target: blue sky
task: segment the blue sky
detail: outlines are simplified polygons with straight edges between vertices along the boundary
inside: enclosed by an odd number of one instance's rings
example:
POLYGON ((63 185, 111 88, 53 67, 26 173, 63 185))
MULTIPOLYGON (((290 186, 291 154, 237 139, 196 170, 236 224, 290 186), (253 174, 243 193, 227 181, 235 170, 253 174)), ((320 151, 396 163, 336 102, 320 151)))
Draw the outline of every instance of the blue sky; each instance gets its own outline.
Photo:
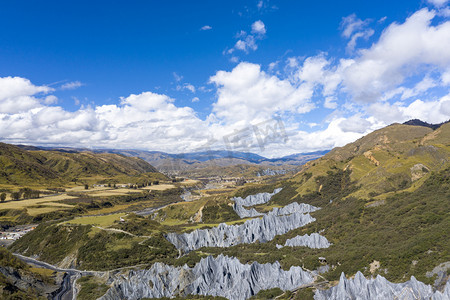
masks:
POLYGON ((0 12, 0 137, 3 142, 42 145, 58 145, 97 148, 128 148, 174 152, 226 149, 256 152, 269 157, 325 149, 342 145, 383 126, 413 118, 435 123, 450 119, 450 28, 448 0, 406 1, 259 1, 78 1, 70 3, 62 1, 11 1, 3 3, 0 12), (256 125, 275 128, 275 133, 258 140, 256 125))

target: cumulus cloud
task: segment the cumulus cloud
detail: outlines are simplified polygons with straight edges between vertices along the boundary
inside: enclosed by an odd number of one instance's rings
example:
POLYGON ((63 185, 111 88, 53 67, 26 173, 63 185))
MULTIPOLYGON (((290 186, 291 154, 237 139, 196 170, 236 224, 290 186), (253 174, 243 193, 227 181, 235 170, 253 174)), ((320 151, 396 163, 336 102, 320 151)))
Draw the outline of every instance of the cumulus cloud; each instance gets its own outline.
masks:
POLYGON ((27 79, 19 77, 4 77, 0 79, 0 113, 17 113, 41 106, 41 101, 45 102, 45 98, 40 98, 39 96, 53 91, 53 89, 47 86, 38 86, 34 85, 27 79))
POLYGON ((34 95, 40 93, 47 93, 53 91, 53 89, 47 86, 38 86, 34 85, 27 79, 19 77, 10 77, 6 77, 0 78, 0 101, 17 97, 28 96, 34 95))
MULTIPOLYGON (((336 67, 332 66, 330 61, 325 58, 324 54, 322 54, 313 57, 309 57, 304 60, 302 65, 298 67, 297 75, 299 80, 309 83, 313 85, 320 85, 323 87, 322 94, 327 97, 335 93, 335 92, 342 80, 340 73, 341 73, 340 68, 342 67, 336 67)), ((290 67, 297 67, 298 63, 296 60, 294 64, 290 59, 290 67)))
POLYGON ((397 122, 403 122, 412 119, 419 119, 431 123, 438 123, 446 121, 450 119, 450 116, 448 108, 450 107, 450 95, 446 95, 438 100, 432 101, 426 101, 418 99, 409 104, 400 105, 402 104, 379 103, 381 102, 372 104, 367 108, 367 112, 378 120, 382 121, 385 125, 397 122))
POLYGON ((260 20, 254 22, 251 26, 251 34, 248 34, 246 31, 242 30, 235 36, 239 39, 232 48, 225 52, 231 55, 235 50, 239 50, 247 53, 251 51, 256 51, 258 47, 256 41, 261 40, 265 37, 266 29, 265 24, 260 20))
POLYGON ((421 68, 431 67, 439 70, 448 69, 450 65, 450 54, 448 50, 450 46, 450 22, 448 21, 432 26, 431 21, 435 16, 435 12, 423 9, 410 16, 403 24, 392 23, 383 33, 378 42, 373 44, 370 48, 360 50, 360 57, 346 60, 347 67, 342 73, 344 84, 355 100, 362 102, 373 102, 381 98, 383 94, 401 85, 408 76, 413 75, 421 68))
POLYGON ((252 31, 251 31, 253 34, 264 35, 266 32, 265 24, 260 20, 258 20, 253 23, 251 27, 252 29, 252 31))
POLYGON ((340 129, 344 132, 351 132, 363 134, 364 133, 371 127, 372 123, 358 115, 354 115, 346 119, 341 120, 339 124, 340 129))
POLYGON ((270 117, 276 113, 291 112, 300 114, 309 112, 314 108, 314 104, 310 101, 313 91, 310 85, 304 84, 298 86, 294 86, 287 80, 282 80, 275 76, 271 76, 261 70, 260 65, 244 62, 242 62, 230 72, 220 71, 210 78, 210 82, 215 84, 218 88, 217 93, 218 100, 213 106, 213 111, 217 117, 229 122, 240 122, 247 123, 251 120, 262 120, 270 117))

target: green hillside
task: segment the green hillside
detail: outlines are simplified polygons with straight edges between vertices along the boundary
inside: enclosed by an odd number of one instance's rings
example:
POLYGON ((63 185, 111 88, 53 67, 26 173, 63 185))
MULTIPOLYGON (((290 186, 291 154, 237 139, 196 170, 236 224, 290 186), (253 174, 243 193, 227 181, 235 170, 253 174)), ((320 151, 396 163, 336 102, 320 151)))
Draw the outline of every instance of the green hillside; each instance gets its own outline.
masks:
POLYGON ((17 185, 44 184, 49 184, 66 183, 80 178, 91 177, 101 177, 110 178, 116 176, 137 176, 144 173, 159 173, 154 167, 141 159, 133 157, 127 157, 116 154, 107 154, 105 153, 97 154, 90 152, 77 152, 71 153, 55 151, 37 151, 25 150, 19 147, 12 145, 0 143, 0 184, 17 185))
POLYGON ((435 131, 426 127, 395 124, 376 131, 346 146, 334 149, 320 159, 307 163, 302 170, 291 181, 292 185, 301 196, 313 192, 320 192, 321 186, 318 182, 317 178, 335 170, 349 170, 350 179, 355 185, 360 187, 348 195, 366 199, 382 199, 396 191, 402 190, 411 191, 417 189, 432 172, 440 170, 449 164, 450 156, 450 125, 448 122, 435 131))

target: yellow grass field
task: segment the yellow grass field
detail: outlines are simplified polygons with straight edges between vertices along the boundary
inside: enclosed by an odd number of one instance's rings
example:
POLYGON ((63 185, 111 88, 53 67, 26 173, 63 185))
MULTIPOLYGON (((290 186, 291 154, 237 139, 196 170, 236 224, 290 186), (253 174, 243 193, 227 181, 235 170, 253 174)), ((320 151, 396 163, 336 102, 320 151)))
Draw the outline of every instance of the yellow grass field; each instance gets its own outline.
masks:
POLYGON ((176 188, 176 186, 171 184, 162 184, 158 185, 154 185, 145 187, 142 189, 150 190, 154 190, 161 191, 170 189, 175 188, 176 188))
POLYGON ((125 195, 129 193, 139 193, 139 189, 126 189, 124 188, 114 189, 109 188, 107 189, 93 191, 92 189, 88 194, 89 196, 98 197, 105 196, 110 196, 125 195))
POLYGON ((71 207, 73 206, 66 204, 53 202, 62 200, 76 198, 71 196, 70 196, 63 194, 61 195, 51 196, 47 197, 43 197, 35 199, 30 199, 15 201, 9 201, 2 203, 0 203, 0 209, 21 209, 26 208, 31 206, 42 205, 58 207, 71 207))
POLYGON ((127 215, 124 213, 116 213, 118 214, 114 214, 102 216, 94 216, 78 217, 72 220, 67 221, 61 224, 70 224, 89 225, 104 227, 107 227, 113 225, 115 221, 121 220, 120 219, 120 217, 124 217, 127 215))
POLYGON ((201 182, 198 180, 189 179, 185 180, 179 183, 182 185, 195 185, 201 182))
POLYGON ((45 206, 43 207, 28 207, 27 209, 27 213, 32 216, 37 216, 37 215, 51 212, 59 210, 64 210, 68 208, 61 207, 49 206, 45 206))

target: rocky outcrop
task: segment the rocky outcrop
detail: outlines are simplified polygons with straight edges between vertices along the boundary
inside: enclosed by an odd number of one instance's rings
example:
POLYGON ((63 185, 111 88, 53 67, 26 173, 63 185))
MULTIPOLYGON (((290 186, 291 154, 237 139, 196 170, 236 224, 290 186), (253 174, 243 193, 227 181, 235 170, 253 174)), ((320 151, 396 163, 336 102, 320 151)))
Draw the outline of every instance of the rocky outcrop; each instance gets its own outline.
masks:
POLYGON ((254 195, 250 195, 248 196, 244 199, 240 197, 235 197, 231 199, 231 200, 240 205, 245 206, 252 206, 254 205, 267 203, 272 197, 273 196, 278 193, 283 189, 281 188, 276 188, 273 193, 259 193, 254 195))
MULTIPOLYGON (((308 213, 313 212, 320 209, 311 205, 302 203, 294 202, 286 206, 280 208, 276 207, 267 214, 270 215, 278 215, 276 216, 286 215, 294 213, 308 213)), ((255 217, 265 215, 262 213, 258 213, 254 208, 246 209, 241 205, 234 203, 233 208, 238 215, 242 218, 255 217)))
MULTIPOLYGON (((317 233, 313 233, 309 235, 306 234, 302 236, 297 236, 291 239, 286 240, 284 246, 291 246, 289 247, 301 246, 305 246, 311 248, 327 248, 331 245, 327 239, 323 236, 317 233)), ((279 249, 283 247, 282 245, 277 245, 275 246, 279 249)))
POLYGON ((273 214, 269 214, 259 218, 246 221, 244 224, 236 225, 228 225, 222 222, 219 226, 209 229, 201 229, 188 233, 179 234, 175 233, 167 233, 166 238, 177 248, 186 252, 198 249, 202 247, 229 247, 235 245, 244 243, 265 242, 272 240, 277 235, 285 234, 289 231, 303 226, 316 220, 308 214, 298 213, 294 213, 284 216, 280 216, 273 214))
POLYGON ((449 279, 446 284, 442 292, 440 291, 436 291, 432 297, 432 300, 446 300, 450 299, 450 279, 449 279))
POLYGON ((159 263, 154 264, 150 269, 144 270, 131 271, 126 275, 115 279, 113 285, 100 300, 130 299, 153 298, 194 295, 222 296, 232 300, 246 299, 256 294, 261 290, 277 288, 284 290, 292 290, 302 285, 313 282, 313 277, 300 267, 291 267, 288 271, 284 271, 278 262, 271 264, 260 264, 256 262, 249 264, 241 264, 238 259, 220 255, 216 258, 210 256, 201 260, 194 268, 190 268, 186 265, 182 267, 175 267, 159 263))
POLYGON ((312 206, 312 205, 302 203, 300 204, 296 202, 294 202, 284 207, 278 208, 277 207, 273 208, 274 209, 267 214, 272 215, 286 215, 294 213, 308 213, 313 212, 320 209, 320 208, 312 206))
POLYGON ((392 283, 383 277, 379 275, 374 279, 366 279, 361 272, 357 272, 354 279, 347 279, 343 272, 341 275, 340 280, 338 285, 327 290, 316 290, 314 297, 315 300, 351 299, 372 300, 397 299, 413 300, 414 299, 428 299, 439 300, 450 299, 450 283, 448 282, 443 292, 433 292, 432 286, 419 282, 413 275, 409 281, 402 283, 392 283))
MULTIPOLYGON (((260 193, 255 195, 251 195, 243 199, 240 197, 230 199, 235 202, 233 208, 240 218, 244 218, 253 217, 263 216, 264 214, 257 211, 253 208, 247 209, 243 206, 249 206, 266 203, 270 200, 272 196, 278 193, 282 190, 281 188, 275 189, 273 193, 260 193)), ((306 213, 312 212, 321 209, 313 206, 307 204, 299 204, 296 201, 282 208, 275 208, 268 214, 281 215, 285 215, 295 213, 297 212, 306 213)))
POLYGON ((256 217, 264 215, 263 213, 259 213, 255 208, 247 209, 243 206, 237 203, 234 203, 233 206, 234 211, 235 211, 240 218, 243 218, 256 217))
POLYGON ((0 280, 3 280, 0 285, 0 298, 3 299, 3 297, 10 293, 14 293, 20 291, 31 293, 35 294, 37 296, 48 297, 54 292, 58 289, 56 282, 47 282, 43 281, 41 277, 27 270, 14 268, 9 266, 0 266, 0 280))

